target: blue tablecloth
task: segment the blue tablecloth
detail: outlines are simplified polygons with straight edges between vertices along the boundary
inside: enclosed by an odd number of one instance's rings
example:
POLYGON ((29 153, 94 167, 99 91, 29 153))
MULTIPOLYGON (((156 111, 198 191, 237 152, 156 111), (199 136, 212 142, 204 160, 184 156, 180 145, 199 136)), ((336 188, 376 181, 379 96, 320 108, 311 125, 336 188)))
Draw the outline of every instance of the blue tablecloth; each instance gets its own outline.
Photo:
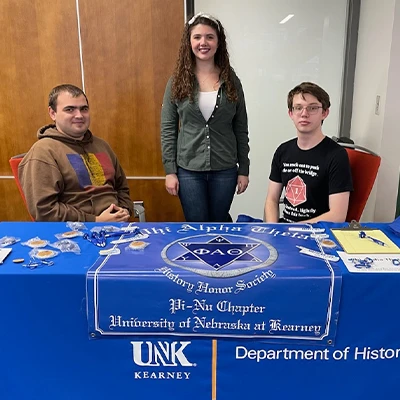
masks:
MULTIPOLYGON (((400 387, 397 371, 400 365, 400 338, 399 333, 400 273, 350 274, 341 262, 330 263, 340 279, 339 304, 330 323, 333 331, 332 342, 301 341, 288 337, 277 340, 267 334, 260 337, 253 333, 247 337, 225 336, 220 333, 193 335, 189 332, 128 332, 120 336, 104 335, 95 329, 91 310, 93 274, 105 259, 98 254, 99 249, 81 238, 75 239, 81 248, 81 254, 63 253, 56 257, 54 266, 44 266, 31 270, 11 261, 17 258, 28 258, 29 248, 20 244, 35 236, 55 242, 55 235, 69 230, 63 223, 0 223, 0 236, 18 236, 22 242, 12 245, 12 252, 0 267, 0 400, 37 399, 106 399, 111 398, 197 400, 213 399, 272 398, 376 399, 397 398, 400 387)), ((162 243, 169 241, 168 235, 178 228, 176 224, 148 224, 140 224, 142 231, 159 231, 147 240, 150 244, 137 258, 153 252, 159 256, 161 247, 171 264, 166 263, 172 274, 180 274, 186 283, 226 279, 222 277, 193 276, 196 272, 184 270, 185 264, 179 265, 181 253, 172 256, 173 248, 162 243)), ((207 230, 200 232, 200 225, 194 225, 186 246, 178 243, 185 255, 191 256, 199 243, 208 243, 210 233, 236 244, 232 227, 242 227, 241 236, 253 239, 249 232, 255 227, 283 232, 282 226, 226 224, 222 225, 202 225, 207 230)), ((307 269, 306 258, 272 237, 279 237, 271 234, 268 243, 278 250, 278 257, 273 263, 230 279, 243 280, 269 270, 278 277, 288 273, 280 260, 287 256, 286 265, 307 269)), ((128 308, 135 315, 134 307, 142 299, 147 314, 163 307, 164 301, 157 291, 163 292, 157 286, 148 284, 155 277, 149 272, 139 274, 144 283, 135 287, 135 295, 128 308), (142 286, 146 288, 145 292, 139 293, 142 286)), ((110 305, 125 304, 129 288, 120 288, 117 279, 107 290, 106 298, 115 298, 110 305)), ((307 277, 300 274, 281 297, 289 299, 288 315, 295 305, 289 301, 307 277)), ((326 280, 325 261, 310 258, 309 264, 317 283, 321 264, 321 281, 326 280)), ((400 240, 383 224, 374 225, 381 229, 398 245, 400 240)), ((182 290, 177 284, 163 274, 166 282, 171 282, 172 298, 182 290)), ((129 261, 128 276, 135 276, 135 262, 129 261)), ((265 314, 268 310, 270 291, 265 291, 265 314)), ((110 270, 120 263, 113 264, 111 256, 107 276, 113 276, 110 270)), ((263 254, 254 252, 252 256, 262 262, 263 254)), ((242 262, 251 266, 252 260, 246 257, 242 262)), ((263 280, 259 287, 271 288, 263 280)), ((289 235, 281 235, 282 243, 289 235)), ((307 248, 315 244, 307 241, 307 248)), ((199 262, 207 265, 208 259, 199 262)), ((231 287, 224 282, 221 287, 231 287)), ((172 235, 170 242, 177 242, 172 235)))

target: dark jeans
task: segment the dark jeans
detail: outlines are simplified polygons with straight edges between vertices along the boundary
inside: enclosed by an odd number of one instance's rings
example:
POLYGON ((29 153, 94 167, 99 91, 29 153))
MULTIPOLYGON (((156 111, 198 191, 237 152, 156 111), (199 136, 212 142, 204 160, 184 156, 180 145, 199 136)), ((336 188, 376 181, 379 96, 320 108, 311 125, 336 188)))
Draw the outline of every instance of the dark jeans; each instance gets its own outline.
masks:
POLYGON ((178 168, 179 190, 179 195, 186 221, 189 222, 226 222, 228 218, 230 208, 237 184, 237 168, 235 167, 227 170, 200 172, 186 170, 182 168, 178 168))

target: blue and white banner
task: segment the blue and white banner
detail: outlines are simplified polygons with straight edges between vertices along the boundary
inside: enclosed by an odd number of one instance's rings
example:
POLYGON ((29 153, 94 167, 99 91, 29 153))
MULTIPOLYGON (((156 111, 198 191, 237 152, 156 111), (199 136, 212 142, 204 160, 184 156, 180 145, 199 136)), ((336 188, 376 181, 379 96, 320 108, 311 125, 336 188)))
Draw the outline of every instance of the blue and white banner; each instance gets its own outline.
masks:
POLYGON ((299 249, 307 248, 320 253, 324 251, 310 234, 289 230, 290 224, 161 224, 139 225, 141 232, 150 236, 143 241, 117 244, 120 254, 99 258, 87 273, 87 304, 90 337, 110 337, 132 335, 173 335, 272 339, 279 342, 294 341, 326 345, 334 343, 338 318, 341 287, 341 270, 335 262, 301 253, 299 249))

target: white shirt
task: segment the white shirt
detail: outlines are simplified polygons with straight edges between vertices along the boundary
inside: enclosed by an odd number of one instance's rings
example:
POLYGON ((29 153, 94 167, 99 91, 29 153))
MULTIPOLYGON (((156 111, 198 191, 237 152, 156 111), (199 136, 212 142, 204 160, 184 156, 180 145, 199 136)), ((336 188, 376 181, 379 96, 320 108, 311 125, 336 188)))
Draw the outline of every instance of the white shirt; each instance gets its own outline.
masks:
POLYGON ((211 92, 199 92, 199 99, 198 97, 199 104, 199 108, 205 120, 208 121, 212 114, 214 110, 216 104, 217 96, 218 91, 213 91, 211 92))

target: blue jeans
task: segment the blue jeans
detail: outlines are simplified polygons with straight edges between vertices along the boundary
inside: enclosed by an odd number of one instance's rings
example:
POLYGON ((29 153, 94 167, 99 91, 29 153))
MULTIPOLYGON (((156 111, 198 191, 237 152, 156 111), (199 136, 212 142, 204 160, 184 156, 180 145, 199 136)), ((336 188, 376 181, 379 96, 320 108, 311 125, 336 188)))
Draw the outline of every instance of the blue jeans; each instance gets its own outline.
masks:
POLYGON ((209 171, 203 172, 189 171, 179 167, 177 174, 179 181, 179 196, 185 217, 187 222, 227 222, 228 215, 235 191, 237 183, 237 166, 227 170, 217 171, 209 171))

